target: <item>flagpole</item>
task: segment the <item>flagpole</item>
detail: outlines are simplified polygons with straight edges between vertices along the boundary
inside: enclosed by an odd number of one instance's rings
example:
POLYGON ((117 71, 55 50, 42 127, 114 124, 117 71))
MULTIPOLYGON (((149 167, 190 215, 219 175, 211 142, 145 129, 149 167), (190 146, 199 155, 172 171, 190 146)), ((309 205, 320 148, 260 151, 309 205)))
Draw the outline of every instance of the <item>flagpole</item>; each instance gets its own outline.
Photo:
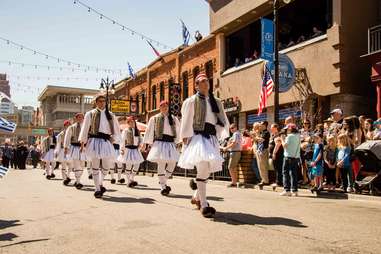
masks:
POLYGON ((279 49, 278 44, 279 40, 278 36, 279 32, 279 21, 278 14, 279 4, 279 0, 274 0, 273 5, 274 27, 274 72, 275 70, 274 79, 274 110, 273 123, 279 123, 279 49))

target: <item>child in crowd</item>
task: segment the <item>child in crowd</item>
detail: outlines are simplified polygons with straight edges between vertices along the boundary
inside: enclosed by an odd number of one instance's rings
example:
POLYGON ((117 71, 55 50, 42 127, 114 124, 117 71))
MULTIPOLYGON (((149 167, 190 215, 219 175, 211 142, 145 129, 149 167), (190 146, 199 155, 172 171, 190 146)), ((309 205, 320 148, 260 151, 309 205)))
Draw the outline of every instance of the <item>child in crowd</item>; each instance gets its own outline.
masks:
POLYGON ((324 152, 324 169, 326 176, 327 187, 329 191, 331 191, 335 190, 336 180, 336 160, 337 154, 336 141, 334 136, 328 136, 327 139, 327 145, 324 152))
POLYGON ((312 192, 316 191, 320 191, 322 190, 322 186, 323 166, 323 153, 324 149, 322 141, 322 134, 318 132, 316 133, 315 133, 313 137, 314 141, 313 151, 313 155, 311 163, 311 173, 314 178, 314 186, 311 190, 312 192))
POLYGON ((381 140, 381 118, 380 118, 374 123, 375 127, 374 133, 373 135, 373 139, 376 140, 381 140))
POLYGON ((349 139, 348 135, 344 134, 340 134, 338 137, 338 144, 337 161, 337 165, 340 170, 343 184, 343 191, 346 192, 352 192, 353 190, 352 185, 353 187, 353 182, 351 164, 350 160, 351 148, 349 139))

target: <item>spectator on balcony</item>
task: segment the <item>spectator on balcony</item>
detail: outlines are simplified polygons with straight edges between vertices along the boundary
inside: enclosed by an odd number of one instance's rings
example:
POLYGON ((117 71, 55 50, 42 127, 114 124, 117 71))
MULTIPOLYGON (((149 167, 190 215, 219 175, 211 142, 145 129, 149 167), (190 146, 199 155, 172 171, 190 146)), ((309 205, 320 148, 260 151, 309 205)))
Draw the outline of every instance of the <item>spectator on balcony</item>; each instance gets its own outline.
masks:
POLYGON ((320 30, 315 26, 316 27, 313 27, 312 31, 313 33, 311 37, 312 38, 314 38, 322 35, 324 33, 320 30))
POLYGON ((250 134, 248 130, 244 130, 243 132, 242 139, 242 151, 247 151, 252 149, 253 142, 250 134))
POLYGON ((242 64, 239 58, 236 58, 234 64, 235 67, 237 67, 242 64))
POLYGON ((267 130, 268 124, 267 120, 261 123, 260 128, 260 132, 258 136, 256 136, 254 140, 257 146, 256 157, 259 170, 260 176, 262 180, 261 181, 258 185, 261 187, 265 185, 269 184, 268 173, 269 165, 268 161, 269 157, 269 153, 268 149, 269 145, 270 135, 269 131, 267 130))
POLYGON ((255 49, 252 57, 254 61, 255 60, 259 59, 259 52, 256 50, 255 49))
POLYGON ((276 180, 274 184, 274 187, 281 186, 283 186, 283 175, 282 171, 283 161, 283 149, 280 137, 279 126, 278 124, 272 124, 270 128, 271 135, 269 143, 269 156, 272 161, 276 175, 276 180))
POLYGON ((238 178, 238 173, 237 168, 241 157, 242 143, 242 136, 235 123, 234 123, 230 125, 230 130, 232 134, 232 135, 228 142, 227 146, 223 148, 224 153, 225 152, 229 152, 229 158, 228 167, 232 182, 227 186, 229 187, 233 187, 237 186, 238 178))
POLYGON ((292 39, 290 39, 290 40, 286 47, 289 48, 287 47, 291 47, 295 45, 295 41, 292 39))
POLYGON ((304 35, 303 35, 299 36, 299 37, 296 43, 298 44, 304 42, 306 39, 304 35))

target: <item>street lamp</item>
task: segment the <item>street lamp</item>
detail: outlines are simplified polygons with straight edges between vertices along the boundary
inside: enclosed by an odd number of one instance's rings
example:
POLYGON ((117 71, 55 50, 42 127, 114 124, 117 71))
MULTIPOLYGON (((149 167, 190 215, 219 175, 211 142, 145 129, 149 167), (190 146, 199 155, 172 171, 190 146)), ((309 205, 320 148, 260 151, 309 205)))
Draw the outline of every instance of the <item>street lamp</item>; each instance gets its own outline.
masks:
POLYGON ((101 81, 100 86, 100 90, 103 94, 106 90, 106 108, 108 108, 109 100, 109 90, 111 94, 113 94, 115 93, 115 89, 114 80, 109 80, 108 76, 106 79, 106 80, 102 78, 101 81))
POLYGON ((275 71, 274 78, 274 115, 273 122, 275 123, 279 123, 279 45, 278 47, 279 41, 279 21, 278 12, 280 3, 278 2, 282 1, 286 4, 288 4, 293 0, 274 0, 273 3, 273 8, 274 36, 274 73, 275 71))

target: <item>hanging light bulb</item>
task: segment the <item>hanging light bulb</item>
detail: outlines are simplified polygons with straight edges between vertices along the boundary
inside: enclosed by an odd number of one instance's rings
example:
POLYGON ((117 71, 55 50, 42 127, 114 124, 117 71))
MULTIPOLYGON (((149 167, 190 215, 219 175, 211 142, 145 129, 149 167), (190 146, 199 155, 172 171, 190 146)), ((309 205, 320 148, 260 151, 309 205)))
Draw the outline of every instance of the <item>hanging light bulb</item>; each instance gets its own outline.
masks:
POLYGON ((117 23, 113 20, 113 22, 112 20, 113 24, 117 23))
POLYGON ((33 54, 36 55, 36 51, 35 50, 33 54))
POLYGON ((74 1, 74 4, 76 4, 76 1, 74 1))
POLYGON ((125 28, 126 27, 122 26, 122 30, 125 30, 125 28))
POLYGON ((100 19, 104 18, 103 17, 102 13, 100 16, 100 19))
POLYGON ((46 55, 46 59, 50 58, 48 57, 50 56, 46 55))
POLYGON ((88 11, 89 13, 91 10, 89 6, 88 11))
POLYGON ((11 41, 7 40, 7 44, 10 44, 10 42, 11 41))

